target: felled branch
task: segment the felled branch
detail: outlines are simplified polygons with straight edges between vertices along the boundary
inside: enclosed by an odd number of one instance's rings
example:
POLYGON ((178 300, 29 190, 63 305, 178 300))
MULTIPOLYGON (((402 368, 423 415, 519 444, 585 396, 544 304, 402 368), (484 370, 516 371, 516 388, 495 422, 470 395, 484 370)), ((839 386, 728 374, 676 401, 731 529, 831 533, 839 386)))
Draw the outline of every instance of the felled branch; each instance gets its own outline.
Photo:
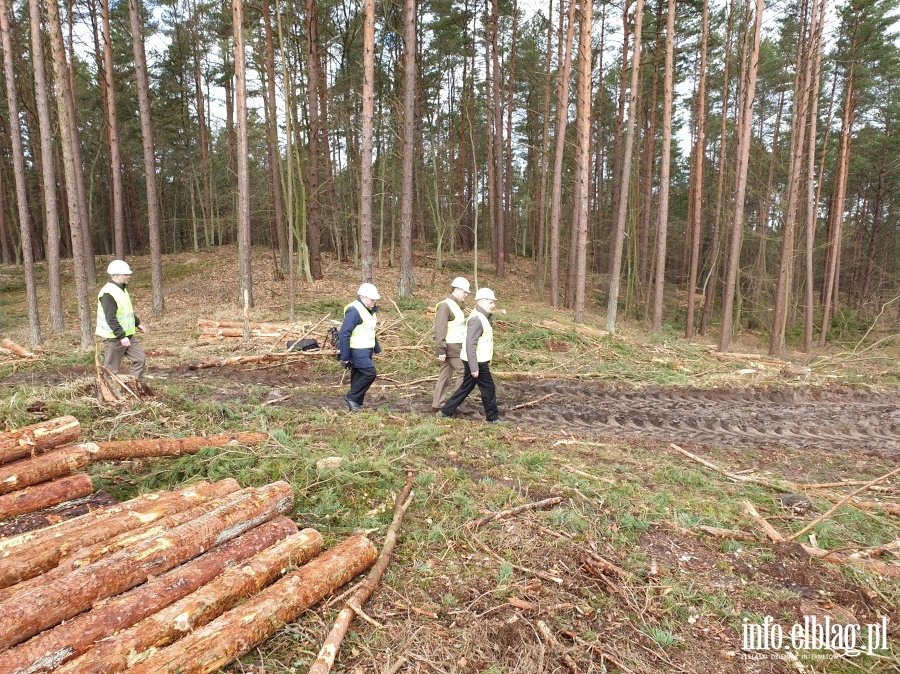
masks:
POLYGON ((464 525, 466 529, 476 530, 482 525, 490 522, 531 510, 548 508, 557 504, 565 500, 561 497, 553 497, 529 503, 512 508, 490 514, 477 520, 472 520, 464 525))

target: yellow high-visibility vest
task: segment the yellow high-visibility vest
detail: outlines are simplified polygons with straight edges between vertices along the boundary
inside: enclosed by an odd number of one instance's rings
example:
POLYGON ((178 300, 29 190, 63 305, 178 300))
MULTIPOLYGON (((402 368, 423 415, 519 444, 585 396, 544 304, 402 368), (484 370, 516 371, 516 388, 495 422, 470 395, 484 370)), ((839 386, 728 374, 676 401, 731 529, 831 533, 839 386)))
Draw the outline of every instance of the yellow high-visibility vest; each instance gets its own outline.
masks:
POLYGON ((106 339, 114 339, 116 336, 106 319, 100 299, 105 293, 111 295, 117 304, 116 318, 128 338, 136 333, 136 319, 129 293, 124 289, 112 282, 108 282, 99 292, 97 304, 97 321, 95 334, 106 339))
POLYGON ((377 318, 375 314, 369 311, 361 301, 357 300, 345 306, 344 311, 344 315, 352 307, 356 308, 362 322, 355 327, 350 336, 349 345, 350 349, 374 349, 376 342, 376 328, 377 318))
MULTIPOLYGON (((470 314, 468 321, 476 320, 480 320, 482 324, 483 330, 476 343, 476 362, 481 363, 492 361, 493 351, 493 332, 491 324, 487 316, 476 310, 470 314)), ((466 339, 463 342, 460 358, 464 361, 468 360, 466 344, 466 339)))
POLYGON ((447 305, 452 315, 452 319, 448 321, 446 339, 446 343, 451 344, 461 344, 465 341, 466 325, 466 320, 464 312, 457 303, 447 298, 436 306, 436 311, 442 302, 447 305))

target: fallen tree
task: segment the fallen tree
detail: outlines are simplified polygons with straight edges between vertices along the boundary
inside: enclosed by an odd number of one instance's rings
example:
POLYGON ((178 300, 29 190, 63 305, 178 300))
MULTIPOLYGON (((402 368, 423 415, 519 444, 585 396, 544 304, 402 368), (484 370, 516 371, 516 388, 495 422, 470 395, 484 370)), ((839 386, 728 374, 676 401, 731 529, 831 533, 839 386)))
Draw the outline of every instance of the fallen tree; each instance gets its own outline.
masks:
POLYGON ((214 579, 230 566, 237 565, 297 531, 296 525, 287 517, 278 517, 174 569, 106 602, 52 629, 45 631, 20 645, 0 654, 0 671, 21 674, 34 674, 53 670, 64 662, 88 650, 94 642, 134 624, 186 596, 214 579))
POLYGON ((0 584, 7 583, 10 578, 20 578, 17 583, 0 591, 0 600, 5 601, 20 599, 34 589, 64 575, 77 568, 86 566, 120 550, 163 534, 167 531, 229 504, 242 497, 237 484, 230 480, 227 484, 216 483, 215 492, 211 492, 192 503, 176 500, 166 504, 169 513, 160 518, 161 509, 147 516, 113 520, 102 525, 89 528, 63 542, 38 549, 31 549, 10 555, 0 567, 0 584), (145 518, 151 521, 144 523, 145 518))
POLYGON ((64 416, 9 431, 0 433, 0 464, 8 463, 29 456, 33 456, 53 448, 76 441, 80 433, 80 425, 77 419, 71 416, 64 416))
POLYGON ((33 458, 23 459, 0 466, 0 495, 11 493, 30 486, 69 475, 89 465, 99 453, 99 447, 93 443, 83 443, 57 449, 33 458))
POLYGON ((138 661, 138 655, 151 648, 161 648, 198 629, 232 608, 241 600, 255 594, 284 574, 292 567, 303 563, 320 552, 322 547, 322 536, 313 529, 305 529, 261 552, 241 565, 232 567, 206 585, 181 600, 146 618, 132 627, 105 638, 85 653, 56 670, 57 674, 106 674, 124 670, 138 661))
POLYGON ((287 482, 277 482, 258 489, 247 490, 244 497, 153 539, 129 547, 35 589, 29 594, 27 602, 15 603, 6 602, 0 617, 0 650, 11 647, 90 608, 95 602, 121 593, 200 554, 204 551, 233 538, 271 518, 288 510, 293 506, 293 491, 287 482))
POLYGON ((182 438, 165 438, 103 442, 97 443, 99 450, 96 460, 121 460, 137 458, 176 456, 195 453, 206 447, 220 447, 232 444, 239 445, 253 445, 265 442, 268 438, 267 433, 249 432, 226 433, 209 436, 201 436, 182 438))
POLYGON ((35 512, 68 501, 82 498, 91 494, 93 489, 90 477, 85 472, 76 474, 36 485, 0 496, 0 521, 23 514, 35 512))
POLYGON ((261 643, 284 625, 297 619, 303 612, 371 566, 375 560, 377 552, 373 544, 363 536, 354 536, 325 552, 238 607, 233 609, 170 646, 151 654, 146 660, 129 669, 130 674, 147 674, 165 672, 179 672, 183 674, 202 674, 215 672, 261 643))

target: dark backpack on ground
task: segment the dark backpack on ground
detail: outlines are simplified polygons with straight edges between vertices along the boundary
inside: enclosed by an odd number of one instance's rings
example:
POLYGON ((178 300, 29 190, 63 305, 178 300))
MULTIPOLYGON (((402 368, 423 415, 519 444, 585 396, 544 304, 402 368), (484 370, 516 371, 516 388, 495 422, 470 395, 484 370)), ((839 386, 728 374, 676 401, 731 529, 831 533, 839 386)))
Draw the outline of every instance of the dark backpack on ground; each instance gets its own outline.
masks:
POLYGON ((287 341, 286 344, 286 349, 289 351, 311 351, 318 350, 320 346, 317 340, 310 338, 304 338, 306 339, 287 341))

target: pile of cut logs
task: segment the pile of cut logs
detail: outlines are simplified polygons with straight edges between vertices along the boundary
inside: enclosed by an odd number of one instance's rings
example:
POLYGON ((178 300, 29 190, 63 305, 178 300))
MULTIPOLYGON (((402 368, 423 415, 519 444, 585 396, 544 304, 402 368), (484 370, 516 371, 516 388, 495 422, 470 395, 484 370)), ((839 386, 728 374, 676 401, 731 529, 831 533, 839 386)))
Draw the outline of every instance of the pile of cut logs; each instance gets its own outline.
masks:
MULTIPOLYGON (((285 481, 242 490, 233 478, 212 483, 200 482, 177 491, 146 494, 126 502, 100 508, 82 516, 0 540, 0 672, 143 672, 213 672, 251 650, 281 627, 374 564, 377 550, 365 536, 353 536, 323 553, 323 539, 315 529, 300 529, 284 515, 293 509, 293 491, 285 481)), ((27 456, 78 438, 77 420, 67 417, 0 435, 0 450, 16 464, 40 459, 27 456)), ((90 453, 107 459, 115 455, 134 456, 134 444, 124 443, 88 443, 46 452, 43 456, 91 445, 90 453)), ((143 455, 172 453, 161 439, 143 455)), ((0 480, 8 496, 16 481, 0 480)), ((194 445, 186 439, 181 447, 189 452, 194 445)), ((207 446, 213 438, 202 438, 207 446)))
MULTIPOLYGON (((231 341, 242 341, 244 337, 244 323, 240 321, 221 321, 205 319, 198 319, 198 343, 207 344, 231 341)), ((309 323, 298 323, 291 325, 256 323, 248 323, 250 339, 267 341, 275 343, 284 340, 287 336, 303 334, 313 325, 309 323)))

